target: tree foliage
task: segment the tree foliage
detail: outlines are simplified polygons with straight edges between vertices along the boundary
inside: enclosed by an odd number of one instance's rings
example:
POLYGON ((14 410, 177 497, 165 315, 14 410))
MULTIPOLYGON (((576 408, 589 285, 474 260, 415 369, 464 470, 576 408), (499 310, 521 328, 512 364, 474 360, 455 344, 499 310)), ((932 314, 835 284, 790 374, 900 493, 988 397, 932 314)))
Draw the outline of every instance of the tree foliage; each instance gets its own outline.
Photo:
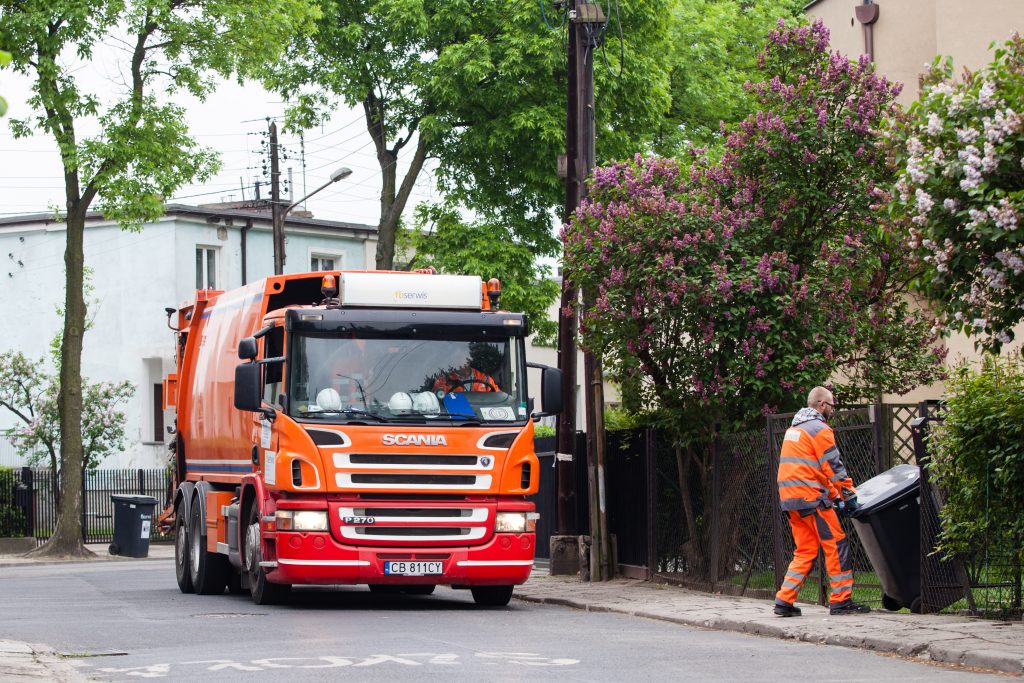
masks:
POLYGON ((548 316, 548 305, 555 300, 560 290, 558 283, 550 278, 550 268, 536 259, 537 245, 524 242, 504 223, 498 220, 478 220, 467 224, 453 208, 423 205, 417 209, 417 222, 421 228, 412 232, 412 249, 416 255, 409 266, 418 268, 432 266, 441 272, 478 274, 485 279, 499 278, 502 288, 501 305, 503 309, 526 313, 530 323, 530 329, 539 344, 552 343, 558 326, 548 316))
POLYGON ((780 18, 795 20, 803 15, 804 0, 681 0, 674 3, 671 11, 669 51, 671 105, 655 134, 654 149, 660 155, 673 156, 684 151, 689 144, 706 145, 720 143, 719 122, 735 123, 748 115, 755 104, 743 85, 759 78, 757 56, 763 47, 764 37, 780 18))
MULTIPOLYGON (((43 359, 33 360, 21 353, 8 351, 0 354, 0 405, 17 418, 21 423, 2 432, 11 440, 19 454, 28 458, 29 463, 34 465, 44 462, 56 473, 61 469, 59 457, 61 438, 60 422, 57 405, 58 377, 55 373, 49 372, 43 359)), ((129 381, 92 383, 83 377, 83 406, 80 430, 82 435, 84 464, 86 469, 95 469, 105 457, 124 449, 126 417, 121 408, 135 393, 136 387, 129 381)))
POLYGON ((947 500, 941 512, 943 523, 939 546, 949 554, 977 549, 979 539, 985 539, 994 547, 1013 548, 1019 557, 1024 554, 1024 517, 1020 514, 1024 506, 1024 363, 1019 353, 1005 357, 986 356, 979 370, 964 365, 956 369, 947 383, 947 410, 944 421, 932 435, 933 457, 929 471, 934 481, 947 492, 947 500))
POLYGON ((136 228, 162 214, 164 200, 182 185, 207 179, 215 166, 214 153, 197 145, 188 133, 183 108, 170 99, 184 91, 201 98, 213 89, 215 77, 249 74, 278 57, 295 32, 307 29, 319 13, 307 0, 270 0, 258 3, 236 0, 202 3, 170 3, 159 0, 0 0, 0 43, 12 52, 11 68, 32 80, 31 118, 10 121, 15 136, 27 136, 37 129, 52 137, 58 148, 64 172, 67 228, 65 310, 57 404, 60 417, 62 496, 57 528, 42 553, 85 555, 80 539, 81 484, 83 461, 81 352, 85 325, 83 236, 86 214, 95 202, 105 215, 127 228, 136 228), (119 79, 98 93, 87 90, 79 79, 88 70, 95 70, 98 49, 117 49, 119 79))
MULTIPOLYGON (((11 54, 3 50, 0 50, 0 69, 11 61, 11 54)), ((0 95, 0 116, 4 116, 6 114, 8 107, 7 101, 0 95)))
POLYGON ((896 277, 905 267, 893 234, 876 210, 881 187, 894 179, 874 151, 878 125, 891 110, 898 88, 874 73, 867 59, 856 62, 827 51, 828 33, 823 25, 788 27, 781 22, 758 61, 764 81, 750 87, 759 109, 738 125, 725 128, 725 151, 718 161, 696 148, 686 160, 641 157, 596 170, 590 197, 564 231, 570 278, 595 292, 595 304, 582 312, 581 332, 587 346, 603 354, 614 378, 640 398, 640 406, 661 407, 680 443, 708 442, 715 422, 737 423, 799 403, 810 388, 835 376, 838 396, 845 401, 882 391, 903 390, 938 377, 941 354, 930 321, 907 305, 896 277))
MULTIPOLYGON (((562 204, 562 182, 555 173, 557 156, 565 152, 566 53, 563 33, 545 27, 539 5, 508 0, 334 0, 327 2, 316 33, 295 42, 292 62, 267 72, 265 82, 295 102, 293 125, 305 126, 321 119, 339 103, 362 107, 383 175, 377 268, 393 267, 395 238, 408 197, 427 157, 438 160, 435 178, 448 204, 479 213, 485 222, 499 221, 542 254, 553 255, 559 246, 552 233, 552 208, 562 204)), ((626 63, 620 63, 617 32, 606 50, 609 68, 599 67, 596 72, 598 155, 607 160, 630 153, 649 136, 668 107, 667 68, 663 59, 670 0, 643 0, 622 5, 620 16, 626 63)))
POLYGON ((997 51, 989 67, 977 72, 965 71, 962 80, 954 79, 952 61, 937 59, 925 77, 922 97, 910 107, 909 119, 893 129, 893 145, 903 172, 896 185, 893 211, 910 221, 911 246, 925 269, 918 288, 946 315, 948 325, 978 338, 980 345, 995 351, 1014 338, 1012 328, 1024 318, 1024 92, 1024 40, 1018 34, 997 51))

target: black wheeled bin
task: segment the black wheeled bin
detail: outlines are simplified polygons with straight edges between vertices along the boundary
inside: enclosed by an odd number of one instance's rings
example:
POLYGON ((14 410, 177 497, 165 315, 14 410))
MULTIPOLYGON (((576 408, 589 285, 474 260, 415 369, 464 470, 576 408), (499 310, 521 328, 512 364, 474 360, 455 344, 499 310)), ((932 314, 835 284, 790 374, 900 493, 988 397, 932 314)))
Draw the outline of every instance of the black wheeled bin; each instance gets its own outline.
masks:
POLYGON ((157 500, 151 496, 114 494, 110 497, 114 507, 113 518, 113 541, 109 547, 109 554, 140 558, 148 556, 150 534, 157 500))
POLYGON ((917 466, 906 464, 895 467, 857 486, 857 499, 861 506, 853 518, 853 526, 879 579, 883 590, 882 602, 885 609, 896 610, 904 606, 919 613, 921 601, 921 567, 919 486, 920 472, 917 466))

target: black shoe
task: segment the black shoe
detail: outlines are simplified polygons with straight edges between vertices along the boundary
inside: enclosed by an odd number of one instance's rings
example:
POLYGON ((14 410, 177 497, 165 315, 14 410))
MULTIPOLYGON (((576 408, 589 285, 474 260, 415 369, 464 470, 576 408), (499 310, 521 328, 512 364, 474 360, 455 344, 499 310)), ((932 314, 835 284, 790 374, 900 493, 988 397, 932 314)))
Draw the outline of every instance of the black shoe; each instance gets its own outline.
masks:
POLYGON ((773 610, 774 614, 783 617, 794 617, 803 615, 801 609, 792 605, 784 604, 780 604, 776 603, 773 610))
POLYGON ((851 601, 846 601, 846 602, 832 605, 830 608, 830 615, 861 614, 869 613, 872 609, 868 606, 863 604, 855 603, 851 601))

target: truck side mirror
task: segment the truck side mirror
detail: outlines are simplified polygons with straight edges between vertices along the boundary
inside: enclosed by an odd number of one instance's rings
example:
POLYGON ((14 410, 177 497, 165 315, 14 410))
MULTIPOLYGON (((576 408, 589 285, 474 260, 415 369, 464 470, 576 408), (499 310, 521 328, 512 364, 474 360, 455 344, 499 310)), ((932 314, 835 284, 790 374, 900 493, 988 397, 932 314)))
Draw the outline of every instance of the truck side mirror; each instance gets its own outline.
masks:
MULTIPOLYGON (((234 407, 240 410, 262 412, 261 387, 262 374, 260 365, 256 363, 245 363, 235 366, 234 407)), ((253 341, 252 338, 246 338, 253 341)))
POLYGON ((240 340, 238 346, 238 357, 242 360, 251 360, 256 358, 257 354, 257 343, 255 337, 249 336, 240 340))
POLYGON ((562 373, 559 369, 550 367, 545 367, 542 372, 541 383, 541 408, 544 413, 553 414, 559 413, 563 410, 562 389, 562 384, 563 378, 562 373))

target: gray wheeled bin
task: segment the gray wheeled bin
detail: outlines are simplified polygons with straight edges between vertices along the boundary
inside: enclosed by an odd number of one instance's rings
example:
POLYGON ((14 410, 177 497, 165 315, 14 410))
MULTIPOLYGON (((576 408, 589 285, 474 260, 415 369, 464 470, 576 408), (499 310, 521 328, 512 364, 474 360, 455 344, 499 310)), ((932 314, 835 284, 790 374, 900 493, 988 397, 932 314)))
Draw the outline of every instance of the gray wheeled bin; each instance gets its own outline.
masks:
POLYGON ((913 612, 919 612, 921 603, 921 564, 919 484, 920 472, 917 466, 906 464, 895 467, 857 486, 857 499, 861 506, 853 518, 853 526, 865 550, 869 560, 879 577, 883 591, 882 602, 884 608, 891 610, 907 607, 913 612))
POLYGON ((114 507, 113 522, 113 541, 109 547, 109 554, 140 558, 148 556, 150 534, 157 500, 151 496, 114 494, 110 497, 114 507))

